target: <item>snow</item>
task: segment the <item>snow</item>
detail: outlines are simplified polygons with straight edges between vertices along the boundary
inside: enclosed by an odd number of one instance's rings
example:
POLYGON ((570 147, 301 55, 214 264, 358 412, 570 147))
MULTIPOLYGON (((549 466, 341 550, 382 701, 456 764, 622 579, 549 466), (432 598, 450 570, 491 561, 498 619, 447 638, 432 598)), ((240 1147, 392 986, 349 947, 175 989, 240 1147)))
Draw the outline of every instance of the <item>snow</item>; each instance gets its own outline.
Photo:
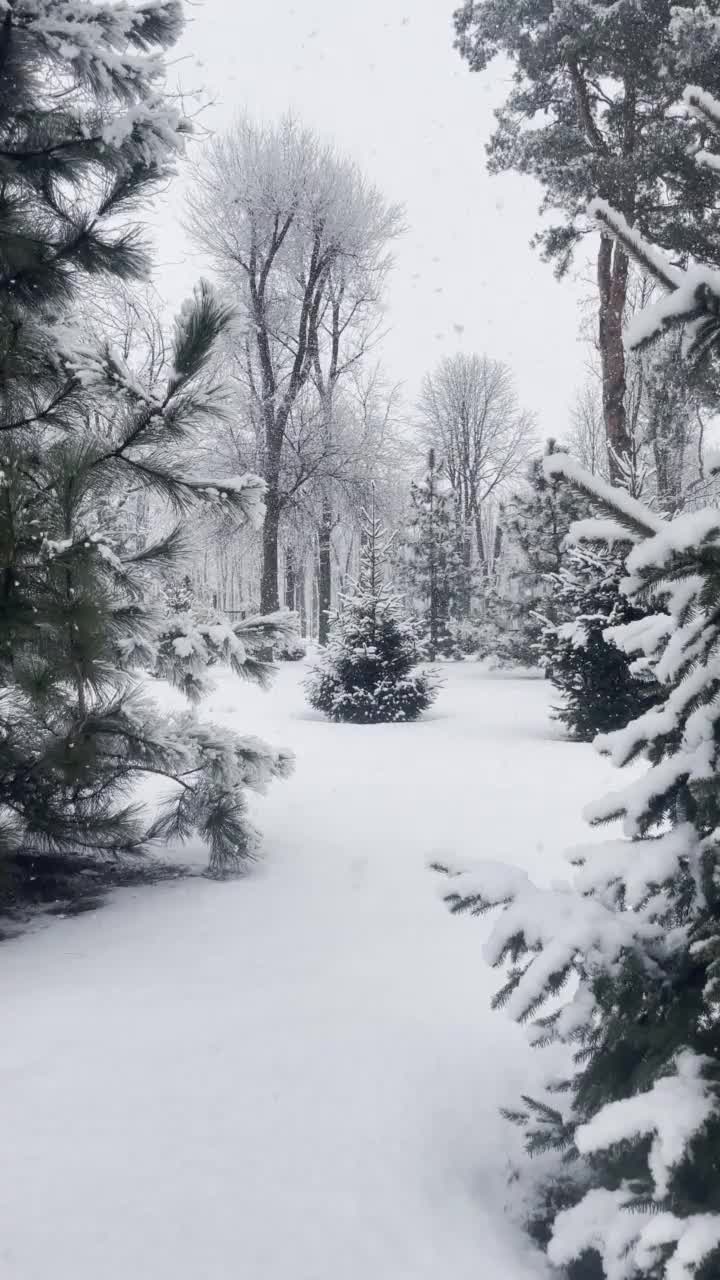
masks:
POLYGON ((584 542, 601 542, 607 544, 611 550, 617 542, 621 544, 636 541, 637 536, 621 526, 617 521, 606 518, 587 518, 573 523, 566 540, 568 546, 578 545, 584 542))
MULTIPOLYGON (((568 454, 559 452, 544 456, 543 467, 546 477, 550 480, 563 477, 597 499, 601 503, 607 503, 612 508, 625 514, 643 534, 659 533, 666 528, 667 522, 625 491, 611 485, 595 474, 590 473, 568 454)), ((590 524, 590 537, 597 536, 599 526, 590 524)), ((588 521, 578 521, 581 531, 588 528, 588 521)), ((605 525, 604 520, 600 526, 600 536, 605 525)), ((620 527, 616 521, 612 521, 613 528, 620 527)))
POLYGON ((574 878, 575 887, 583 894, 591 893, 614 902, 614 892, 619 884, 623 884, 627 906, 631 908, 640 907, 652 887, 663 884, 677 873, 683 859, 689 859, 695 855, 698 842, 694 827, 687 823, 682 823, 657 837, 644 839, 629 846, 628 840, 608 840, 599 845, 585 846, 569 851, 566 857, 578 868, 574 878))
MULTIPOLYGON (((297 772, 251 803, 253 820, 265 831, 263 859, 241 880, 218 883, 199 878, 118 893, 103 911, 53 923, 3 945, 0 984, 2 1018, 0 1117, 6 1164, 13 1174, 0 1182, 0 1277, 4 1280, 239 1280, 508 1280, 548 1280, 549 1271, 505 1210, 520 1194, 506 1179, 521 1137, 497 1112, 537 1088, 546 1064, 511 1019, 488 1008, 499 977, 481 959, 493 921, 452 915, 437 897, 443 882, 429 863, 464 866, 483 858, 521 868, 546 884, 568 873, 563 850, 588 838, 580 808, 611 781, 612 766, 588 747, 562 741, 547 716, 553 690, 543 680, 490 675, 469 663, 443 667, 446 683, 433 710, 417 725, 333 725, 306 709, 300 685, 304 664, 287 664, 268 694, 223 674, 203 713, 220 725, 297 752, 297 772)), ((181 706, 180 696, 159 685, 169 710, 181 706)), ((200 847, 185 852, 201 865, 200 847)))
POLYGON ((548 1254, 557 1267, 574 1260, 587 1248, 596 1247, 602 1258, 606 1280, 635 1280, 640 1267, 645 1274, 663 1258, 664 1246, 677 1244, 665 1262, 662 1280, 693 1280, 698 1265, 720 1242, 720 1219, 717 1215, 701 1214, 680 1218, 671 1213, 635 1207, 630 1211, 632 1192, 597 1189, 589 1192, 576 1206, 557 1215, 548 1254))
POLYGON ((665 255, 643 237, 636 226, 632 225, 610 204, 604 199, 594 198, 588 207, 588 216, 598 221, 605 232, 609 231, 613 234, 620 234, 625 245, 633 249, 637 257, 659 280, 668 285, 679 285, 683 277, 682 270, 672 266, 665 255))
POLYGON ((576 1147, 583 1154, 596 1153, 622 1141, 649 1134, 653 1135, 649 1164, 655 1185, 655 1199, 662 1200, 668 1195, 671 1170, 683 1159, 690 1142, 704 1126, 713 1112, 714 1100, 701 1074, 705 1065, 711 1065, 711 1060, 685 1050, 676 1059, 676 1074, 662 1077, 647 1092, 612 1102, 605 1106, 587 1123, 577 1128, 575 1136, 576 1147))
POLYGON ((714 508, 706 508, 683 513, 663 525, 661 529, 632 550, 628 556, 627 567, 630 583, 626 589, 628 593, 642 586, 642 572, 650 570, 657 571, 669 565, 673 557, 695 552, 697 548, 704 547, 717 541, 720 534, 720 515, 714 508))

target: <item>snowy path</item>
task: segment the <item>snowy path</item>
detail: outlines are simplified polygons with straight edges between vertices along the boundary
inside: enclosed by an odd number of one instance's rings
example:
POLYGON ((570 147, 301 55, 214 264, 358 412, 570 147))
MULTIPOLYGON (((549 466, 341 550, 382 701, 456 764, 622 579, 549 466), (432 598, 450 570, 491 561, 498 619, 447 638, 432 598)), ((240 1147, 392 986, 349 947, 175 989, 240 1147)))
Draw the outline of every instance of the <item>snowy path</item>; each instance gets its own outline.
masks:
POLYGON ((428 860, 483 855, 520 862, 547 877, 562 873, 562 848, 586 836, 578 811, 608 779, 611 770, 588 749, 553 740, 547 717, 548 688, 541 681, 488 679, 469 664, 454 670, 431 718, 417 725, 362 728, 329 725, 304 712, 298 668, 285 668, 276 687, 265 696, 227 679, 210 702, 212 715, 297 750, 298 772, 256 805, 265 837, 265 860, 247 880, 220 885, 198 879, 121 894, 103 912, 58 923, 0 947, 0 1122, 4 1174, 0 1182, 0 1277, 4 1280, 352 1280, 537 1280, 545 1270, 502 1214, 512 1137, 497 1115, 497 1106, 528 1086, 537 1067, 518 1030, 486 1007, 498 975, 486 973, 480 954, 485 925, 447 914, 428 860))

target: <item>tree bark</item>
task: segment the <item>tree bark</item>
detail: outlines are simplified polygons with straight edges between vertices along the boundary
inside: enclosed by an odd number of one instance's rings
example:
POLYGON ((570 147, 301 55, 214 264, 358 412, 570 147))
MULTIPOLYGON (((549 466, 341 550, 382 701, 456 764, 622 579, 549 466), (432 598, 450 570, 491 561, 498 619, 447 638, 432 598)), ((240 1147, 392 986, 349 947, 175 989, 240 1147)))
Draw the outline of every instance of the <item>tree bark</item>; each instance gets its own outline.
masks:
POLYGON ((285 552, 285 607, 294 612, 296 608, 297 582, 295 568, 294 554, 292 546, 288 545, 285 552))
POLYGON ((631 443, 627 428, 625 403, 626 383, 625 353, 623 339, 623 320, 627 291, 629 262, 627 255, 620 245, 603 234, 598 255, 598 282, 600 297, 598 337, 601 361, 603 394, 603 409, 611 478, 617 481, 622 475, 618 460, 630 452, 631 443))
POLYGON ((311 634, 317 637, 318 631, 317 623, 318 611, 318 581, 317 562, 314 562, 311 589, 311 622, 310 624, 311 634))
POLYGON ((305 568, 303 570, 299 582, 299 600, 300 628, 302 637, 306 638, 308 634, 307 588, 307 580, 305 568))
POLYGON ((332 603, 331 540, 332 522, 332 512, 329 501, 324 497, 322 508, 322 515, 318 533, 318 601, 319 607, 318 638, 320 645, 325 645, 329 637, 329 614, 332 603))
POLYGON ((268 484, 266 495, 266 513, 263 526, 262 541, 263 560, 261 581, 260 606, 262 614, 275 612, 279 608, 278 555, 280 515, 280 504, 276 488, 268 484))
MULTIPOLYGON (((487 577, 489 573, 488 562, 482 528, 482 521, 480 512, 476 512, 475 517, 475 529, 478 559, 480 567, 481 577, 487 577)), ((466 563, 466 568, 471 568, 469 559, 466 563)))

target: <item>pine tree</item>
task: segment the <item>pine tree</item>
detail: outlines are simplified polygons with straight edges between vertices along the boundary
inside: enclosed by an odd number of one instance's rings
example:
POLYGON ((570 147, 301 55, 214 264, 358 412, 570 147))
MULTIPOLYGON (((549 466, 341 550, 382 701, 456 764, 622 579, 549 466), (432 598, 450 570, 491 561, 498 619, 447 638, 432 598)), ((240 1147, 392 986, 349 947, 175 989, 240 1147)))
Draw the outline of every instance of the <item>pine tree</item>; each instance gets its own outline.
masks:
MULTIPOLYGON (((585 814, 594 826, 621 819, 622 836, 572 851, 573 883, 542 890, 512 868, 486 866, 454 880, 449 899, 454 910, 500 910, 486 953, 493 965, 511 964, 506 982, 495 1000, 521 1022, 533 1020, 532 1037, 539 1046, 558 1042, 568 1049, 567 1074, 544 1099, 526 1099, 510 1117, 524 1127, 529 1152, 553 1150, 563 1155, 557 1174, 546 1186, 535 1227, 546 1236, 550 1260, 576 1277, 640 1280, 715 1280, 720 1270, 720 677, 720 515, 715 507, 666 519, 559 455, 545 460, 549 478, 565 477, 605 515, 577 526, 574 537, 588 543, 631 543, 624 590, 631 604, 652 599, 658 612, 613 629, 613 641, 627 654, 650 663, 664 698, 624 728, 598 738, 595 745, 619 767, 643 760, 644 774, 591 806, 585 814)), ((618 213, 600 202, 594 212, 635 258, 666 287, 666 296, 633 324, 627 339, 636 348, 654 340, 670 326, 686 325, 686 350, 714 362, 720 337, 720 274, 705 267, 675 268, 618 213)), ((696 89, 688 89, 684 102, 708 124, 720 127, 720 103, 696 89)), ((717 159, 704 153, 698 158, 708 169, 720 169, 717 159)))
MULTIPOLYGON (((716 259, 720 250, 711 177, 693 163, 693 152, 702 143, 703 128, 674 107, 688 81, 714 93, 720 92, 720 0, 566 0, 463 0, 455 14, 457 47, 473 71, 483 72, 498 55, 511 63, 507 97, 496 113, 497 126, 487 148, 490 172, 516 171, 536 178, 545 191, 540 213, 548 214, 535 240, 560 275, 567 270, 575 248, 587 238, 586 206, 597 195, 609 201, 644 234, 651 234, 674 259, 716 259)), ((616 475, 617 460, 632 451, 626 404, 626 367, 622 336, 631 253, 601 227, 595 250, 598 286, 597 335, 603 385, 603 415, 612 475, 616 475)))
POLYGON ((391 541, 376 516, 373 502, 371 510, 364 513, 363 544, 359 579, 352 594, 344 597, 332 621, 329 642, 321 660, 305 682, 310 704, 336 721, 367 723, 411 721, 416 719, 431 705, 436 693, 436 684, 428 673, 415 670, 421 648, 417 627, 403 612, 398 599, 383 578, 391 541))
POLYGON ((645 663, 633 664, 606 634, 606 630, 642 619, 646 612, 629 602, 620 589, 625 574, 623 558, 615 551, 603 554, 589 549, 575 547, 567 553, 563 567, 550 578, 554 608, 559 616, 570 620, 543 626, 539 646, 543 662, 555 687, 562 694, 562 705, 554 710, 556 717, 576 740, 589 742, 598 734, 621 728, 659 700, 660 687, 645 663))
MULTIPOLYGON (((181 454, 199 425, 222 411, 220 391, 209 371, 210 357, 230 317, 203 285, 174 323, 170 366, 163 386, 146 388, 108 344, 85 341, 76 319, 95 279, 131 279, 147 271, 148 257, 137 226, 128 220, 140 202, 168 177, 186 129, 183 120, 162 93, 162 53, 180 32, 181 12, 177 0, 152 0, 139 6, 78 0, 17 0, 2 7, 0 34, 0 427, 3 439, 0 511, 0 851, 16 857, 138 851, 149 841, 200 833, 209 845, 212 872, 237 869, 258 841, 246 817, 245 791, 289 770, 288 755, 199 722, 192 713, 165 719, 131 669, 188 663, 176 643, 163 653, 163 614, 152 602, 164 574, 181 566, 189 549, 183 528, 191 511, 208 505, 236 523, 262 521, 262 482, 252 475, 224 480, 189 474, 181 454), (113 515, 129 490, 141 487, 164 501, 177 523, 144 550, 127 551, 113 515), (136 780, 149 773, 174 780, 175 789, 163 814, 147 814, 131 801, 136 780)), ((226 645, 238 667, 255 669, 238 633, 226 645)))
POLYGON ((471 594, 471 571, 464 561, 461 532, 458 527, 456 502, 444 465, 431 447, 428 453, 427 468, 421 480, 411 483, 412 513, 407 536, 401 548, 399 567, 401 582, 413 610, 417 613, 421 634, 430 659, 460 656, 456 632, 457 626, 469 611, 471 594))

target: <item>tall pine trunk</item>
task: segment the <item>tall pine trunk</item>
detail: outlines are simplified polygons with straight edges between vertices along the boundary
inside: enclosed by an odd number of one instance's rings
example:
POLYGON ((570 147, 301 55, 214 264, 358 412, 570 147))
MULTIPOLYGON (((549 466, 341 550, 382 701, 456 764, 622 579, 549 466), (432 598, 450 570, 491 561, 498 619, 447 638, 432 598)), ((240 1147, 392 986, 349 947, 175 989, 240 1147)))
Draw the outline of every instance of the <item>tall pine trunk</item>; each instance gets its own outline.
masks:
POLYGON ((602 375, 603 411, 611 478, 618 481, 622 474, 618 459, 630 453, 631 443, 627 428, 625 403, 626 385, 626 368, 623 338, 623 321, 627 295, 629 260, 622 247, 603 234, 598 252, 597 273, 600 298, 598 336, 602 375))

